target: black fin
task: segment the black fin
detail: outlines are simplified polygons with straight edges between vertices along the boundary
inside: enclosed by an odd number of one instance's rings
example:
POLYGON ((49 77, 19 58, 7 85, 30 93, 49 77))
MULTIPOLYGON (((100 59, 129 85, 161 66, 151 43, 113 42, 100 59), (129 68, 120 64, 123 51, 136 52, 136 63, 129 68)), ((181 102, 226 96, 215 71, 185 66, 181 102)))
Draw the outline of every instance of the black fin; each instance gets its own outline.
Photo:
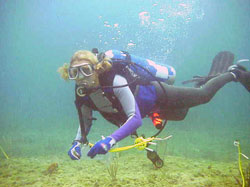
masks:
POLYGON ((213 76, 217 75, 221 73, 225 73, 228 69, 229 66, 233 65, 234 58, 234 54, 228 51, 223 51, 219 53, 214 57, 212 65, 209 73, 208 76, 213 76))
POLYGON ((232 65, 234 60, 234 54, 228 51, 223 51, 221 52, 220 52, 215 56, 213 60, 212 65, 209 72, 207 76, 194 76, 193 79, 181 82, 183 83, 181 84, 194 83, 195 83, 195 87, 199 87, 203 85, 212 78, 213 78, 222 73, 225 73, 228 69, 228 67, 232 65))

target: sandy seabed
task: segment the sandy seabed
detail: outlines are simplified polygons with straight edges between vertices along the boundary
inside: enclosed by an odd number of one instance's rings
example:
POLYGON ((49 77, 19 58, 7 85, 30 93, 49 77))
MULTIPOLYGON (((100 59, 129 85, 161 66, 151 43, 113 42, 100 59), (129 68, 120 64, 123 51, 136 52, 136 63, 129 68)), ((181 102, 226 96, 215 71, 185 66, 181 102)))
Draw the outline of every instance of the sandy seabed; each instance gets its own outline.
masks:
POLYGON ((147 159, 145 154, 139 153, 141 154, 130 154, 115 156, 118 166, 116 176, 111 177, 107 169, 114 164, 114 156, 102 156, 95 159, 89 159, 85 157, 78 161, 72 161, 67 155, 50 157, 28 158, 20 158, 0 159, 0 186, 84 186, 89 186, 93 187, 104 186, 168 186, 188 186, 192 187, 209 186, 216 186, 220 187, 225 186, 239 186, 235 178, 236 177, 241 180, 238 169, 238 163, 236 162, 227 163, 211 161, 186 159, 186 158, 170 156, 165 157, 163 167, 159 169, 155 168, 149 159, 147 159))

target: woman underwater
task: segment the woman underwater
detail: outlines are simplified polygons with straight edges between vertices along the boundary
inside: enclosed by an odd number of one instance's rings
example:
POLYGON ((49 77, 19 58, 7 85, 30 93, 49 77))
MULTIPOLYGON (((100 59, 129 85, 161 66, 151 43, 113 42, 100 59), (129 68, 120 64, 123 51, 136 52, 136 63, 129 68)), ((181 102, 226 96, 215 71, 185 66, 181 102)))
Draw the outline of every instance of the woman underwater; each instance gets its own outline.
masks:
MULTIPOLYGON (((99 154, 105 154, 118 142, 137 131, 135 130, 142 125, 142 118, 147 116, 151 117, 157 128, 162 129, 162 123, 157 119, 163 119, 179 121, 185 118, 189 108, 202 104, 208 103, 218 90, 231 81, 240 82, 250 92, 250 72, 240 66, 236 65, 230 66, 228 70, 205 81, 203 85, 197 88, 187 87, 181 87, 170 85, 174 82, 175 72, 171 66, 165 72, 169 80, 165 82, 153 80, 147 83, 143 83, 136 80, 129 69, 114 62, 115 55, 120 55, 126 57, 126 61, 133 62, 133 58, 128 53, 115 50, 110 50, 104 53, 98 55, 97 51, 87 51, 81 50, 74 53, 69 65, 65 64, 57 70, 65 80, 74 80, 76 84, 76 98, 75 102, 78 112, 80 124, 77 134, 72 146, 68 152, 71 159, 76 160, 80 159, 81 155, 81 145, 87 143, 87 136, 91 127, 93 118, 92 111, 97 110, 102 114, 104 118, 119 127, 119 128, 110 135, 97 142, 90 150, 87 155, 92 158, 99 154)), ((149 64, 154 65, 154 62, 146 59, 149 64)), ((159 71, 163 70, 160 67, 159 71)))

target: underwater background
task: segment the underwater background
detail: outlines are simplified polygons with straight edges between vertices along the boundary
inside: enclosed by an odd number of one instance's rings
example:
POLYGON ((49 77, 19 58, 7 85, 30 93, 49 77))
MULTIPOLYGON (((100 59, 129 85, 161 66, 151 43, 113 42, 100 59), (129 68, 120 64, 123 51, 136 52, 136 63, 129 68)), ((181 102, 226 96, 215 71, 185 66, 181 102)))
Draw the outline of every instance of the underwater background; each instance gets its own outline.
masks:
MULTIPOLYGON (((177 74, 175 84, 182 86, 181 82, 189 79, 196 75, 207 75, 214 57, 219 51, 232 51, 235 55, 235 62, 240 59, 250 59, 250 0, 144 0, 93 0, 89 1, 79 0, 36 0, 32 1, 24 0, 0 0, 0 105, 0 145, 2 149, 0 153, 0 186, 25 185, 22 182, 13 183, 3 182, 7 180, 18 180, 11 175, 6 176, 6 172, 11 173, 11 160, 19 161, 23 159, 23 163, 29 163, 33 159, 39 158, 46 163, 42 167, 38 162, 33 166, 45 171, 49 162, 45 159, 61 158, 61 163, 75 166, 88 163, 90 168, 99 163, 89 159, 83 154, 82 160, 76 164, 68 158, 67 153, 76 134, 78 126, 78 118, 74 103, 74 83, 62 80, 56 70, 65 63, 69 63, 74 52, 83 49, 90 50, 96 46, 101 52, 111 49, 125 50, 132 54, 150 59, 162 64, 167 64, 174 67, 177 74), (9 156, 8 162, 3 151, 9 156)), ((176 122, 169 121, 160 137, 174 135, 167 142, 159 144, 159 151, 165 162, 170 158, 198 160, 212 162, 223 162, 235 165, 235 175, 239 175, 237 168, 238 151, 234 144, 234 140, 239 140, 242 152, 250 157, 250 99, 249 94, 241 84, 233 82, 223 87, 209 103, 190 109, 185 120, 176 122)), ((99 119, 94 122, 89 136, 89 141, 94 142, 98 141, 102 135, 107 136, 115 130, 115 126, 105 121, 97 112, 93 115, 99 119)), ((130 159, 140 158, 146 160, 144 166, 153 168, 147 159, 144 151, 135 150, 122 152, 121 160, 129 163, 130 159)), ((151 136, 157 132, 150 120, 146 118, 137 133, 151 136)), ((134 141, 129 137, 119 143, 119 146, 131 145, 134 141)), ((16 175, 22 173, 24 178, 28 178, 24 171, 17 170, 16 175)), ((109 155, 97 157, 97 160, 105 160, 109 155)), ((29 168, 28 164, 22 164, 21 168, 29 168)), ((171 169, 165 164, 167 171, 171 173, 171 169)), ((133 167, 139 162, 131 161, 133 167)), ((36 185, 35 181, 26 185, 36 185)), ((182 168, 182 173, 187 172, 182 168)), ((124 171, 130 172, 129 168, 124 171)), ((97 184, 93 182, 88 185, 97 184)))

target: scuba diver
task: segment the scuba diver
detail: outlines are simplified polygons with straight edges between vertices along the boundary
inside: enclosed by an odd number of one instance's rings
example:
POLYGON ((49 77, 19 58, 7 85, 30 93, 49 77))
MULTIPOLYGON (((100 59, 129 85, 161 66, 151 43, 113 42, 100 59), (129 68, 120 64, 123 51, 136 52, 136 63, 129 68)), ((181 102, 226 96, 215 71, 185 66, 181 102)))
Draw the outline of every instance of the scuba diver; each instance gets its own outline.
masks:
POLYGON ((72 160, 79 160, 81 157, 81 145, 88 143, 87 136, 91 128, 93 118, 92 113, 93 110, 100 112, 104 118, 118 127, 111 135, 104 137, 99 141, 93 145, 87 154, 90 158, 94 158, 98 154, 105 154, 118 142, 128 136, 136 133, 136 129, 142 125, 142 118, 146 117, 150 117, 157 129, 162 130, 166 123, 162 123, 162 119, 176 121, 183 120, 188 112, 189 108, 209 102, 220 88, 231 81, 240 82, 250 93, 250 73, 245 67, 240 64, 233 65, 234 55, 228 51, 220 52, 214 59, 209 74, 203 77, 197 76, 192 80, 183 83, 196 82, 196 87, 189 87, 173 86, 176 72, 173 67, 165 65, 163 66, 156 64, 154 61, 132 55, 125 51, 111 50, 104 53, 99 53, 95 47, 92 51, 82 50, 75 52, 69 64, 65 64, 57 70, 63 79, 68 80, 74 80, 76 84, 75 89, 75 94, 76 98, 75 103, 78 113, 80 125, 76 136, 68 153, 72 160))

